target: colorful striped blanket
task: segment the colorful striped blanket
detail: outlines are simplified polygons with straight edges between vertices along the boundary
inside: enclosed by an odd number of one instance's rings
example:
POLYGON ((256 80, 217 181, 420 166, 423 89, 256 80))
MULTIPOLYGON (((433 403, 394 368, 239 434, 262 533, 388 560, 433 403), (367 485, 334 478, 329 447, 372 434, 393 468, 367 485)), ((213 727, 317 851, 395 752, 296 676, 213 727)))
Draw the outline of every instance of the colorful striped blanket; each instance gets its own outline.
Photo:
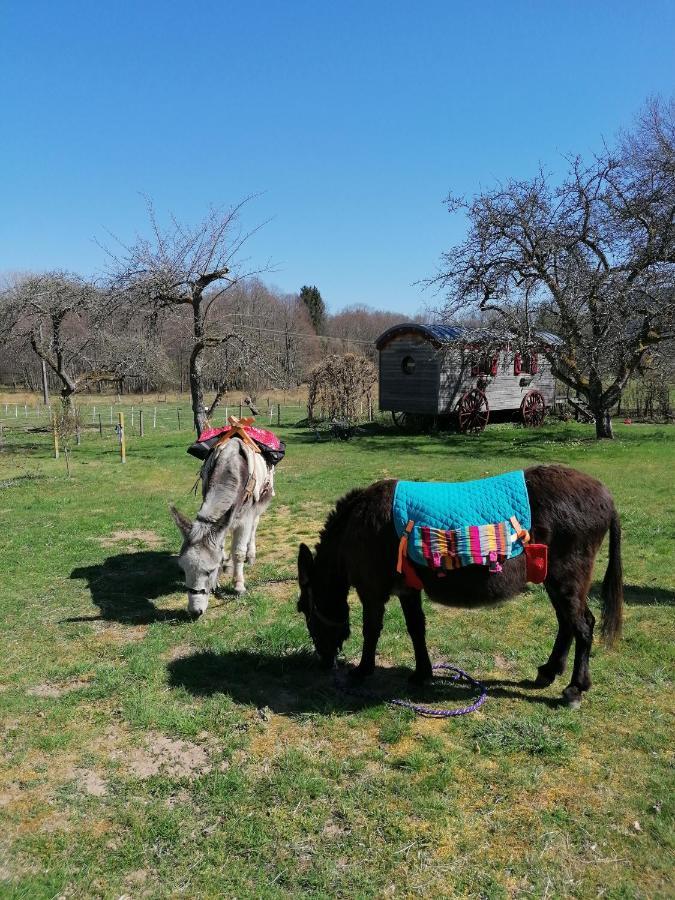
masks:
POLYGON ((529 539, 531 513, 523 470, 503 475, 464 483, 443 483, 398 481, 393 502, 394 523, 401 542, 401 556, 406 556, 413 562, 437 570, 450 570, 468 565, 488 565, 493 572, 500 572, 503 561, 523 552, 523 546, 529 539))

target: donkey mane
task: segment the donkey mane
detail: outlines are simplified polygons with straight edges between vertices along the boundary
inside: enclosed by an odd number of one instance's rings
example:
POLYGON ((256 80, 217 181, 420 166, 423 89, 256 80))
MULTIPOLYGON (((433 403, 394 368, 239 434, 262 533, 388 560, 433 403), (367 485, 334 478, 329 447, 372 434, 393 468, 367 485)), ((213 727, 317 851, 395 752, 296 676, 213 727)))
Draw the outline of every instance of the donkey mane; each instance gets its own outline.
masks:
POLYGON ((364 488, 355 488, 338 500, 334 508, 329 514, 319 535, 319 540, 316 545, 317 552, 321 550, 322 543, 325 546, 331 544, 338 536, 344 528, 356 502, 361 498, 364 492, 364 488))

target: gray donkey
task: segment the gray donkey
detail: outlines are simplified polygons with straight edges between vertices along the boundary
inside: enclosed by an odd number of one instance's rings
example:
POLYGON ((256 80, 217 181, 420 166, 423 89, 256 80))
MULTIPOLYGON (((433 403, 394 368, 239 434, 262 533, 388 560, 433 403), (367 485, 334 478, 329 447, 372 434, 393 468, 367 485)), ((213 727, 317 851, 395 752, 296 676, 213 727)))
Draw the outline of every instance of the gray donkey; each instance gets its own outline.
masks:
POLYGON ((256 532, 259 520, 274 495, 274 467, 238 437, 233 437, 220 446, 216 446, 202 466, 201 473, 203 502, 193 523, 173 506, 171 513, 184 539, 177 562, 185 573, 189 612, 196 617, 204 613, 208 606, 209 595, 216 588, 221 571, 233 575, 234 591, 242 595, 245 591, 243 563, 253 564, 256 556, 256 532), (225 542, 228 532, 232 532, 232 556, 225 550, 225 542))

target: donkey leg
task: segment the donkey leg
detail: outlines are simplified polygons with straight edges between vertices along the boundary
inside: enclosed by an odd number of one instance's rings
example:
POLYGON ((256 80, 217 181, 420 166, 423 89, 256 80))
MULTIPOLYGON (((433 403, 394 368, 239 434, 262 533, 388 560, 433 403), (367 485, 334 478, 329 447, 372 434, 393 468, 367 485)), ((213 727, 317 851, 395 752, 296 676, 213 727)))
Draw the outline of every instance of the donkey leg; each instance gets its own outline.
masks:
POLYGON ((585 595, 580 602, 578 611, 574 621, 575 653, 573 672, 570 684, 563 690, 563 697, 571 707, 576 708, 580 705, 582 693, 590 689, 591 681, 589 670, 589 659, 593 638, 595 619, 587 604, 585 595))
POLYGON ((244 576, 244 565, 249 537, 249 523, 244 521, 237 524, 233 530, 232 547, 232 554, 234 562, 233 584, 235 592, 242 595, 246 590, 244 576))
POLYGON ((547 687, 560 675, 565 671, 568 655, 574 635, 573 629, 569 619, 558 606, 552 596, 551 601, 554 606, 558 623, 558 632, 550 656, 546 663, 538 667, 538 673, 535 683, 535 687, 547 687))
POLYGON ((412 590, 400 594, 399 598, 404 615, 408 632, 413 644, 415 656, 415 670, 411 675, 409 680, 416 684, 422 684, 433 676, 432 665, 428 653, 425 637, 425 618, 421 601, 421 592, 412 590))
POLYGON ((231 575, 233 571, 233 564, 231 552, 228 549, 228 538, 231 546, 233 540, 229 532, 227 532, 223 541, 223 554, 221 566, 221 570, 224 575, 231 575))
POLYGON ((363 643, 361 659, 359 664, 353 671, 352 676, 360 679, 373 674, 375 667, 376 648, 382 628, 384 614, 385 600, 381 598, 374 599, 366 599, 359 593, 363 609, 363 643))
POLYGON ((258 515, 254 519, 249 540, 248 543, 245 562, 248 564, 253 565, 255 562, 257 552, 256 543, 256 534, 260 516, 258 515))

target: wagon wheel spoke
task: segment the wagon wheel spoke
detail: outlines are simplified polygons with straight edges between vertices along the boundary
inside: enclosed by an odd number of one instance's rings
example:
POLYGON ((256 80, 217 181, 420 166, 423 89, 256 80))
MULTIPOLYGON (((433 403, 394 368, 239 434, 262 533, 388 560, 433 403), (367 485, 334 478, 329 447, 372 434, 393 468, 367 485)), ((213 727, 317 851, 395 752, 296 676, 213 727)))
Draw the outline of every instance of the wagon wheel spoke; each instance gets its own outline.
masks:
POLYGON ((459 428, 462 433, 467 433, 472 432, 477 433, 482 431, 486 427, 489 417, 489 407, 487 399, 483 391, 477 389, 473 389, 463 395, 458 404, 458 410, 459 428))
POLYGON ((521 416, 524 427, 538 427, 543 423, 546 412, 546 406, 545 399, 541 392, 533 389, 526 394, 521 404, 521 416))

